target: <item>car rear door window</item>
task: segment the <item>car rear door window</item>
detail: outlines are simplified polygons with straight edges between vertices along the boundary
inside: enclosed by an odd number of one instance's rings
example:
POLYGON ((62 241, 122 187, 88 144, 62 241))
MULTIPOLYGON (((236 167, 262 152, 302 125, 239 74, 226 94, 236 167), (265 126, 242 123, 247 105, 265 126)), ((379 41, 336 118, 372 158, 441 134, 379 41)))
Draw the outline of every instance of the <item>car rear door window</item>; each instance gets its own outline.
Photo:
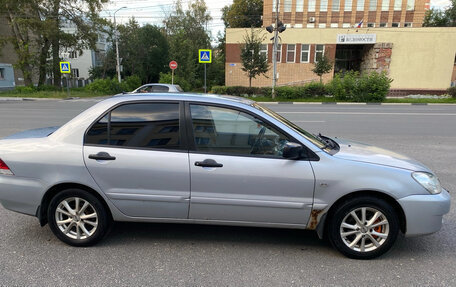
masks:
POLYGON ((238 110, 220 107, 192 104, 190 108, 192 120, 193 133, 195 148, 197 151, 214 153, 244 155, 260 155, 276 157, 281 157, 284 145, 289 141, 287 136, 262 120, 247 113, 238 110))
POLYGON ((179 103, 135 103, 133 104, 126 104, 118 107, 107 114, 90 128, 85 138, 85 144, 117 146, 126 147, 149 148, 178 149, 181 147, 181 140, 179 122, 179 103))

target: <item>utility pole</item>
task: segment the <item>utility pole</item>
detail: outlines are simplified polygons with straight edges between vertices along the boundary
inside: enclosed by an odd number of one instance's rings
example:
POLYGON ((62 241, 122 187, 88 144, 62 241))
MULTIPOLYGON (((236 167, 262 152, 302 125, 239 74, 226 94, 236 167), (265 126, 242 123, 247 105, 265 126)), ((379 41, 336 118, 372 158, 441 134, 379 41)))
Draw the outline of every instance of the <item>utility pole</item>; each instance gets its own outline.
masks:
POLYGON ((266 29, 269 33, 273 33, 274 31, 274 35, 272 39, 270 40, 274 40, 273 45, 273 58, 272 56, 273 64, 273 73, 272 92, 272 97, 274 100, 275 96, 275 88, 277 81, 277 52, 278 38, 278 34, 281 33, 286 30, 286 26, 284 26, 282 22, 279 19, 279 10, 280 0, 276 0, 276 9, 275 26, 269 25, 271 26, 266 27, 266 29))
POLYGON ((277 80, 277 53, 278 33, 279 14, 279 10, 280 0, 276 0, 276 15, 275 20, 274 35, 273 54, 273 73, 272 92, 272 99, 276 98, 275 97, 275 88, 277 80))
POLYGON ((119 56, 118 41, 118 32, 116 22, 116 13, 122 9, 128 8, 126 7, 125 6, 118 9, 114 12, 114 22, 115 36, 116 54, 116 69, 118 78, 118 82, 121 83, 120 64, 119 56))

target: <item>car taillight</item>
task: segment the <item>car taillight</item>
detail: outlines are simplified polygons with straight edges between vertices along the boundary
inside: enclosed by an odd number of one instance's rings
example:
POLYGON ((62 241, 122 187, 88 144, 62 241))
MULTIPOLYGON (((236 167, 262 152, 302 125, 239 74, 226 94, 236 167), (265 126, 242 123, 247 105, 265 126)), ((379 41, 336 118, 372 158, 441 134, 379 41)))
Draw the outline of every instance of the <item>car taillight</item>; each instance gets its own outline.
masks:
POLYGON ((13 175, 13 173, 2 159, 0 159, 0 174, 7 175, 13 175))

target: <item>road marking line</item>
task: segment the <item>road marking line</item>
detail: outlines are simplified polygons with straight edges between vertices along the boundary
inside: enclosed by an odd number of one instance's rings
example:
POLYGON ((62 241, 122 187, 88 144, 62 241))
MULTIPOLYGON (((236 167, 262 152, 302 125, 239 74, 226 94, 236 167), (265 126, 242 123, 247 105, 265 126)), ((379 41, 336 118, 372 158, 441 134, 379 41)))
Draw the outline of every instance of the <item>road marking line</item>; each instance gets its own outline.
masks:
POLYGON ((323 123, 327 121, 321 121, 315 120, 317 121, 294 121, 292 122, 299 123, 323 123))

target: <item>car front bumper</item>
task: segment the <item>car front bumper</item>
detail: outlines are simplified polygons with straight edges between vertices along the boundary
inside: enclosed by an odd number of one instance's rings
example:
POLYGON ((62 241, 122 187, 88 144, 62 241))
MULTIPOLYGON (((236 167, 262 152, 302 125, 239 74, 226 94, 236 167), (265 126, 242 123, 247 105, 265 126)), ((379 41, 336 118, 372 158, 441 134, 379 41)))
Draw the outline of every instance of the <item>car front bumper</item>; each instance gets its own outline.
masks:
POLYGON ((406 220, 406 236, 415 236, 429 234, 439 231, 441 229, 443 216, 449 212, 451 199, 448 191, 442 190, 441 194, 431 195, 414 195, 405 197, 398 200, 405 214, 406 220))

